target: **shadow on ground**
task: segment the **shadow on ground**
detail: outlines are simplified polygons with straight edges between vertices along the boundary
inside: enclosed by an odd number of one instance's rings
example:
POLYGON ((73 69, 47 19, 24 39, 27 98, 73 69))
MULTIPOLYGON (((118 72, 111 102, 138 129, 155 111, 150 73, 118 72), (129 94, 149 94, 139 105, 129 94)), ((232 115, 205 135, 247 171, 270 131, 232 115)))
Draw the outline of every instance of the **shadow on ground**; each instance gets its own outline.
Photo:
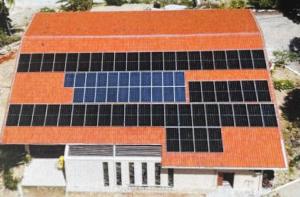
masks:
POLYGON ((285 98, 284 101, 283 106, 282 104, 281 109, 283 113, 283 115, 288 121, 293 122, 295 121, 300 122, 300 89, 295 89, 291 91, 290 91, 285 98))
POLYGON ((278 8, 283 14, 283 15, 291 20, 295 23, 300 24, 300 0, 278 0, 278 8))
POLYGON ((294 37, 290 42, 289 47, 290 51, 294 52, 300 55, 300 37, 294 37))

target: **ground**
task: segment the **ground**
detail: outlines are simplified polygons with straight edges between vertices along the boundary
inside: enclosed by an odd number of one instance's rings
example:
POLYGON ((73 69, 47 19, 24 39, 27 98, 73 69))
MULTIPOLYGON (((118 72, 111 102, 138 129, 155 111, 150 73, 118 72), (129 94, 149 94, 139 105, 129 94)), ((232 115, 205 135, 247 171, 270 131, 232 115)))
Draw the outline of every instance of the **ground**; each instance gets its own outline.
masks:
MULTIPOLYGON (((256 19, 264 35, 267 51, 270 59, 272 55, 272 51, 277 50, 288 50, 291 40, 300 36, 300 25, 294 23, 288 19, 282 16, 282 14, 273 11, 271 14, 256 14, 256 19)), ((12 12, 11 17, 15 26, 24 30, 33 14, 41 8, 47 6, 52 8, 57 7, 56 0, 44 0, 42 5, 39 0, 18 0, 10 12, 12 12)), ((15 67, 15 58, 0 64, 0 126, 1 128, 10 91, 11 84, 15 67)), ((144 4, 126 4, 120 7, 112 6, 106 6, 98 5, 91 10, 93 11, 125 10, 142 10, 149 9, 150 5, 144 4)), ((287 69, 278 69, 273 72, 273 78, 280 79, 289 79, 295 81, 299 88, 300 81, 300 77, 287 69)), ((45 189, 41 188, 36 190, 30 195, 31 197, 46 196, 58 196, 62 195, 61 191, 45 189)), ((0 180, 0 196, 11 197, 18 196, 18 192, 5 190, 3 184, 0 180)), ((70 194, 69 197, 75 197, 88 196, 92 197, 101 196, 116 196, 111 194, 83 194, 78 193, 74 194, 70 194)), ((276 91, 277 102, 279 106, 282 105, 287 92, 283 91, 282 92, 276 91)), ((153 196, 153 193, 147 194, 138 192, 133 194, 118 194, 118 196, 153 196)), ((285 174, 278 176, 278 184, 285 182, 290 178, 285 174)), ((22 167, 15 170, 17 175, 21 177, 22 171, 22 167)), ((187 195, 179 194, 180 195, 170 194, 173 196, 199 196, 196 194, 191 194, 187 195)), ((162 193, 160 194, 156 193, 156 196, 165 196, 167 195, 162 193)), ((24 191, 25 196, 28 194, 24 191)))

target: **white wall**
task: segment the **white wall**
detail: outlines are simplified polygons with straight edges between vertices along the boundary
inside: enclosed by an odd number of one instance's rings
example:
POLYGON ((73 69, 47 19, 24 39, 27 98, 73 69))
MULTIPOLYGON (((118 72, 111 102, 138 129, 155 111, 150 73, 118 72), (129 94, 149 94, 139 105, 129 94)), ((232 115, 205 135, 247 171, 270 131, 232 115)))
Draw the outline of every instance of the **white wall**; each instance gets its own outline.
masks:
POLYGON ((234 183, 234 189, 243 190, 259 191, 261 189, 262 183, 262 176, 261 174, 257 174, 252 171, 237 171, 235 172, 234 183))
POLYGON ((174 172, 174 189, 179 190, 185 190, 189 191, 194 190, 199 190, 208 189, 212 189, 216 188, 217 178, 217 176, 216 171, 212 170, 189 169, 175 169, 174 172))

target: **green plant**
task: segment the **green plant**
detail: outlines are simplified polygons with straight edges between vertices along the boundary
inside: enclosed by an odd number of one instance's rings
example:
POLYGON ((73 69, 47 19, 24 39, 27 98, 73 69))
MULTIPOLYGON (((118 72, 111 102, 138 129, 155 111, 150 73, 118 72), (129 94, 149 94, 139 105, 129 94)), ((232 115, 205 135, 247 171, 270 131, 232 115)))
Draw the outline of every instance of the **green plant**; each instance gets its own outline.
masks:
POLYGON ((0 30, 0 47, 2 47, 6 45, 10 44, 19 40, 20 40, 20 36, 16 36, 14 35, 10 36, 6 35, 3 31, 0 30))
POLYGON ((133 4, 137 4, 142 2, 139 0, 130 0, 129 3, 133 4))
POLYGON ((299 55, 297 53, 288 51, 286 50, 282 50, 284 51, 274 51, 273 54, 274 57, 272 61, 274 63, 275 67, 281 67, 286 65, 290 63, 291 62, 295 61, 299 59, 299 55))
POLYGON ((56 12, 55 9, 53 9, 48 7, 44 7, 40 9, 40 12, 56 12))
POLYGON ((63 11, 86 11, 91 9, 93 4, 93 0, 60 0, 56 2, 59 3, 61 3, 60 9, 63 11))
POLYGON ((0 2, 0 31, 5 33, 6 35, 10 35, 12 34, 11 30, 12 26, 11 23, 11 19, 9 17, 9 11, 6 5, 4 0, 3 0, 1 1, 0 2))
POLYGON ((127 0, 105 0, 106 4, 109 5, 121 6, 122 5, 127 2, 125 1, 127 0))
POLYGON ((292 82, 294 81, 286 80, 275 80, 274 83, 274 87, 275 89, 280 91, 285 90, 294 89, 295 87, 294 83, 292 82))
POLYGON ((14 190, 16 190, 19 182, 19 179, 15 178, 12 173, 11 170, 5 170, 3 175, 4 185, 7 189, 14 190))
POLYGON ((249 5, 255 6, 254 7, 257 9, 262 9, 275 8, 277 4, 277 0, 250 0, 248 1, 249 5))
POLYGON ((182 5, 184 5, 190 8, 196 7, 196 2, 193 0, 181 0, 180 3, 182 5))
POLYGON ((231 0, 230 3, 229 7, 232 8, 236 8, 240 9, 241 8, 245 8, 246 6, 246 2, 243 0, 231 0))

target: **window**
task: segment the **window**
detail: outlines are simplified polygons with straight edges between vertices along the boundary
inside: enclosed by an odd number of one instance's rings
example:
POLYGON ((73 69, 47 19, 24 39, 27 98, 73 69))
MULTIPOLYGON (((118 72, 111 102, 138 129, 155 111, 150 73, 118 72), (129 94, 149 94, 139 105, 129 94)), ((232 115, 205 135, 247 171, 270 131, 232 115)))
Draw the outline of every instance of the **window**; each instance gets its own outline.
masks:
POLYGON ((155 185, 160 185, 161 181, 160 177, 161 171, 161 164, 159 163, 155 163, 155 185))
POLYGON ((121 166, 121 162, 116 162, 116 184, 120 186, 121 184, 122 186, 122 181, 121 166))
POLYGON ((174 169, 168 169, 168 186, 173 187, 174 185, 174 169))
POLYGON ((147 163, 142 163, 142 183, 143 185, 147 185, 147 163))
POLYGON ((130 184, 133 184, 131 185, 135 184, 135 178, 134 163, 133 162, 129 162, 129 178, 130 184))
POLYGON ((103 174, 104 186, 109 186, 109 173, 108 166, 108 162, 104 162, 102 163, 103 165, 103 174))

